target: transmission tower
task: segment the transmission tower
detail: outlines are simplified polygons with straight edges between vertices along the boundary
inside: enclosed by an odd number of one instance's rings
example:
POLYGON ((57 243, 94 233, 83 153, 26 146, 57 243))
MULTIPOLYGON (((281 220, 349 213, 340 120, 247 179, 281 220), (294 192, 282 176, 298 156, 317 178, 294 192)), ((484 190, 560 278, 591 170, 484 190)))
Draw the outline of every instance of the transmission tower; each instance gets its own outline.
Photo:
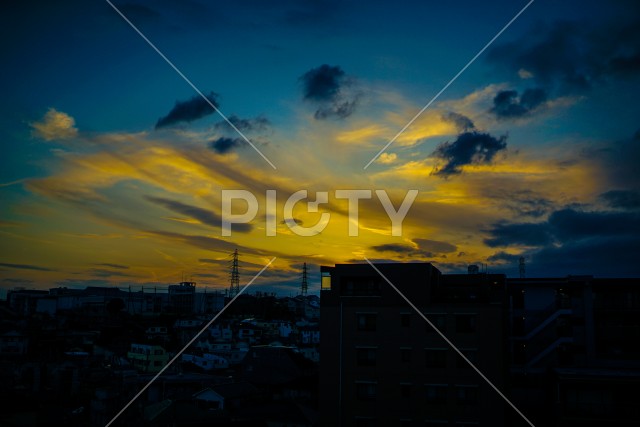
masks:
POLYGON ((229 297, 232 298, 236 296, 239 292, 239 282, 238 259, 238 250, 236 249, 232 255, 231 268, 230 278, 229 297))
POLYGON ((307 274, 307 270, 306 261, 303 265, 303 269, 301 287, 301 295, 306 297, 308 288, 307 274))

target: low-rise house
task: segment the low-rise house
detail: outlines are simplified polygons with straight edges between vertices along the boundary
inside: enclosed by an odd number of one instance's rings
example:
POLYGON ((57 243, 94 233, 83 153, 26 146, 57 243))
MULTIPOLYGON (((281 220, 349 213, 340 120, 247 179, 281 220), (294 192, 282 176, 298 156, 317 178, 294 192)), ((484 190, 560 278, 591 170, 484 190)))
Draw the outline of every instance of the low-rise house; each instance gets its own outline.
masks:
POLYGON ((190 319, 178 319, 174 324, 174 329, 193 329, 201 327, 203 322, 201 320, 197 319, 192 319, 188 318, 190 319))
POLYGON ((301 344, 318 344, 320 341, 320 331, 318 326, 307 326, 299 328, 300 340, 301 344))
POLYGON ((232 330, 229 325, 223 325, 219 324, 213 326, 209 328, 209 333, 212 338, 216 339, 227 340, 232 340, 233 336, 232 330))
POLYGON ((217 355, 209 353, 205 353, 201 356, 192 354, 186 354, 186 353, 182 355, 182 361, 191 363, 195 365, 204 370, 208 371, 216 369, 225 369, 229 367, 229 364, 227 360, 217 355))
POLYGON ((199 408, 203 409, 214 410, 224 410, 224 397, 219 394, 215 391, 210 388, 206 388, 206 389, 194 394, 193 397, 199 408))
POLYGON ((132 365, 139 371, 145 373, 155 373, 161 370, 169 360, 169 355, 162 346, 156 345, 137 344, 133 343, 130 350, 127 354, 127 358, 132 365))
POLYGON ((249 323, 242 323, 239 328, 238 333, 238 339, 254 344, 258 342, 262 336, 263 333, 263 329, 259 327, 249 323))
POLYGON ((319 302, 313 299, 308 299, 304 305, 304 317, 308 319, 317 320, 320 318, 320 306, 319 302))
POLYGON ((15 330, 11 330, 4 333, 0 335, 0 355, 7 356, 15 356, 26 355, 28 350, 28 344, 29 340, 27 336, 15 330))
POLYGON ((309 347, 302 347, 298 349, 298 352, 304 356, 306 358, 316 363, 319 363, 320 359, 320 355, 317 346, 311 346, 309 347))
POLYGON ((159 340, 167 342, 170 338, 167 327, 163 326, 151 326, 145 330, 145 335, 148 340, 159 340))

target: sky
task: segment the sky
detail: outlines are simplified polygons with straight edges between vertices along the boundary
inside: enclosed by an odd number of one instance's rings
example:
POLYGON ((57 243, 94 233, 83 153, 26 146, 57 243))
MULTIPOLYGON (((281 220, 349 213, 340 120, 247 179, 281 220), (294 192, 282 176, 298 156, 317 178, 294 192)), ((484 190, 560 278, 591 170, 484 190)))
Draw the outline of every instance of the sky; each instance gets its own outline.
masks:
MULTIPOLYGON (((240 251, 240 284, 247 283, 273 256, 277 258, 254 284, 254 289, 297 295, 303 263, 307 263, 311 292, 319 290, 319 265, 370 261, 431 262, 444 273, 466 273, 468 264, 485 264, 487 271, 517 277, 519 257, 525 258, 527 278, 590 274, 599 277, 640 277, 640 106, 640 8, 635 1, 534 1, 473 62, 469 63, 528 3, 522 0, 435 2, 247 0, 228 2, 195 0, 113 1, 113 5, 181 72, 177 72, 105 0, 55 2, 15 1, 0 16, 2 59, 0 134, 0 288, 16 287, 164 286, 187 279, 204 289, 228 288, 230 253, 240 251), (233 226, 231 236, 222 236, 222 190, 246 190, 255 195, 260 208, 252 222, 233 226), (397 210, 409 190, 419 191, 396 236, 375 190, 384 190, 397 210), (372 199, 359 201, 358 236, 349 236, 349 201, 336 197, 336 190, 372 190, 372 199), (328 192, 328 200, 312 213, 305 202, 296 204, 292 218, 283 217, 288 196, 305 189, 312 203, 317 192, 328 192), (316 223, 324 212, 331 215, 327 227, 315 236, 298 236, 284 221, 291 219, 306 228, 316 223), (266 209, 266 191, 276 190, 275 220, 266 209), (403 132, 399 131, 449 83, 445 90, 403 132), (265 235, 269 220, 277 224, 275 237, 265 235), (364 167, 395 136, 395 141, 368 167, 364 167)), ((233 213, 240 213, 247 207, 236 200, 233 213)))

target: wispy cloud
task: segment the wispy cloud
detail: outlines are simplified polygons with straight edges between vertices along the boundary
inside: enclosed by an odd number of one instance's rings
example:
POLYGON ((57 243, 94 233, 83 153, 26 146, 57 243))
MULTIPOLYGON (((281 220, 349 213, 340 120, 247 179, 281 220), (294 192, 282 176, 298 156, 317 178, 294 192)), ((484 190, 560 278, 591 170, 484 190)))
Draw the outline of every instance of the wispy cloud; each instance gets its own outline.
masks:
POLYGON ((403 258, 418 259, 442 258, 446 258, 446 255, 457 251, 457 246, 446 242, 421 238, 416 238, 407 243, 390 243, 371 246, 373 250, 383 253, 393 253, 403 258))
POLYGON ((108 278, 113 277, 133 277, 133 275, 125 273, 121 271, 117 271, 105 269, 93 268, 87 271, 87 274, 94 277, 108 278))
MULTIPOLYGON (((146 199, 154 203, 162 206, 174 212, 182 214, 197 220, 202 223, 214 227, 221 228, 222 218, 211 210, 201 208, 170 199, 160 197, 146 196, 146 199)), ((234 230, 245 232, 251 231, 253 225, 246 223, 234 225, 234 230)))
POLYGON ((108 263, 99 263, 95 265, 106 267, 118 269, 129 269, 129 266, 124 265, 120 264, 108 263))
POLYGON ((49 268, 36 265, 26 264, 1 263, 0 262, 0 266, 9 268, 14 269, 28 270, 41 271, 46 271, 50 272, 52 271, 56 271, 56 270, 49 268))
POLYGON ((265 116, 260 116, 253 118, 241 118, 232 114, 228 118, 229 122, 223 121, 219 122, 214 125, 214 129, 231 132, 235 130, 228 124, 230 122, 238 129, 244 132, 266 132, 271 126, 270 122, 265 116))

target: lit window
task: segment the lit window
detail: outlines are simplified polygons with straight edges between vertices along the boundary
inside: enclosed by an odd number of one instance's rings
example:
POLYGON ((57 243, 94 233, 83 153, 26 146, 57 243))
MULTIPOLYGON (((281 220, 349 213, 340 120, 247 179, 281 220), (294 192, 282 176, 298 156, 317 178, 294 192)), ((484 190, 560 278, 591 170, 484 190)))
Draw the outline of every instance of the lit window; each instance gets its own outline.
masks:
POLYGON ((331 276, 329 272, 322 272, 321 281, 321 290, 331 290, 331 276))

